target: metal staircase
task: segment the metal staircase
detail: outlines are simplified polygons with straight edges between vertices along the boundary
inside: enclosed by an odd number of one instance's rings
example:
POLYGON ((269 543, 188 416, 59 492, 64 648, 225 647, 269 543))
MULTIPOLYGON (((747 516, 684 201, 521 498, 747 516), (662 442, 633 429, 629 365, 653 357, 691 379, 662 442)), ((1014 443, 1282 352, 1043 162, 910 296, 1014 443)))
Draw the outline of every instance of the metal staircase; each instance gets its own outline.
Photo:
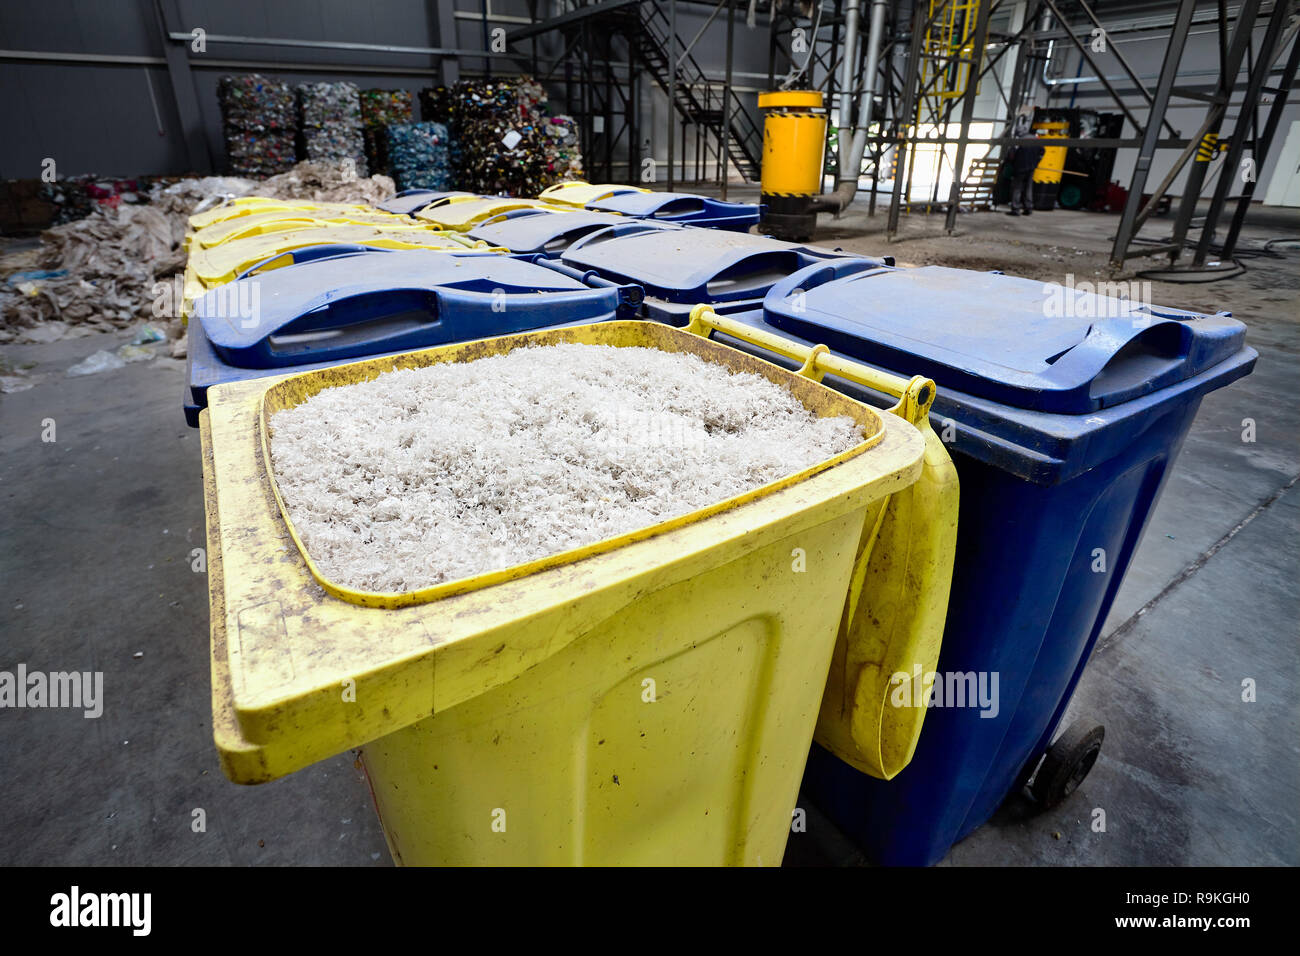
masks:
MULTIPOLYGON (((703 132, 696 137, 697 179, 705 157, 721 171, 723 155, 751 182, 759 180, 763 134, 742 99, 722 81, 709 79, 683 43, 672 31, 670 18, 654 0, 579 0, 573 8, 557 16, 536 20, 537 0, 529 0, 534 23, 507 33, 507 44, 516 44, 555 31, 564 37, 565 49, 561 58, 538 78, 544 83, 557 81, 561 69, 566 90, 566 109, 579 122, 584 160, 588 175, 601 179, 612 179, 616 144, 627 154, 627 182, 637 177, 642 143, 636 97, 637 79, 647 73, 669 98, 682 123, 703 132), (625 55, 625 69, 615 70, 612 65, 625 55), (620 37, 626 44, 625 51, 614 41, 620 37), (678 61, 674 72, 673 53, 678 61)), ((538 69, 535 52, 533 71, 538 69)), ((522 50, 515 58, 523 61, 522 50)))
POLYGON ((678 37, 674 45, 670 21, 659 3, 643 2, 637 6, 642 28, 636 35, 637 55, 661 89, 673 99, 673 106, 684 121, 707 130, 721 145, 725 140, 727 156, 748 182, 760 179, 762 132, 736 93, 728 90, 722 82, 709 79, 691 55, 680 56, 675 85, 672 80, 671 50, 685 50, 686 46, 678 37), (730 113, 730 136, 724 135, 730 113))
POLYGON ((960 185, 959 202, 960 207, 965 210, 991 209, 994 204, 994 195, 1001 166, 1001 160, 983 158, 972 161, 967 177, 960 185))

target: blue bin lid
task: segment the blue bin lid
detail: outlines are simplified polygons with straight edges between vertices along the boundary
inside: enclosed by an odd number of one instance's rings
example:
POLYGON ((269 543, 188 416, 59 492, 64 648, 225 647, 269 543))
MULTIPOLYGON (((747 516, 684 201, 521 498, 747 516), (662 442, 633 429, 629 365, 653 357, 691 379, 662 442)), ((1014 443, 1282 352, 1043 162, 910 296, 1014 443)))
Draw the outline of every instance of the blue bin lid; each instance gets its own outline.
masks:
POLYGON ((1072 288, 1028 279, 935 266, 902 269, 868 269, 849 274, 813 267, 776 284, 764 299, 765 318, 772 326, 824 344, 849 356, 905 373, 929 376, 940 386, 1017 408, 1064 414, 1081 414, 1120 404, 1193 377, 1243 349, 1246 327, 1225 313, 1210 315, 1133 303, 1080 286, 1072 288))
POLYGON ((586 205, 586 209, 616 213, 635 218, 650 218, 675 222, 686 222, 699 219, 747 218, 757 223, 760 211, 759 205, 734 203, 688 193, 666 192, 627 192, 594 200, 586 205))
MULTIPOLYGON (((1038 486, 1060 485, 1103 465, 1138 442, 1163 441, 1152 424, 1173 410, 1197 403, 1206 394, 1252 372, 1258 353, 1245 346, 1225 360, 1183 381, 1133 400, 1084 414, 1061 414, 1013 407, 964 392, 940 382, 929 419, 962 469, 960 458, 970 458, 1038 486)), ((733 313, 733 318, 760 330, 789 339, 809 349, 825 342, 825 336, 808 338, 771 326, 763 308, 733 313)), ((824 383, 858 400, 882 409, 894 404, 897 397, 864 388, 829 374, 824 383)), ((801 363, 718 333, 716 339, 788 369, 798 369, 801 363)), ((907 367, 885 369, 906 377, 914 371, 907 367)))
POLYGON ((468 232, 469 238, 485 241, 491 245, 504 248, 515 254, 539 254, 551 256, 558 255, 578 239, 596 230, 626 222, 625 218, 610 213, 575 211, 557 215, 542 210, 521 209, 506 212, 487 220, 468 232))
POLYGON ((356 357, 500 335, 569 322, 604 321, 640 304, 640 290, 602 283, 588 283, 540 264, 504 256, 404 250, 372 251, 336 258, 315 260, 243 278, 209 291, 194 302, 194 315, 222 361, 245 368, 271 368, 356 357))
MULTIPOLYGON (((187 329, 188 342, 187 375, 182 403, 187 422, 193 427, 198 427, 198 413, 208 405, 207 392, 212 387, 233 382, 244 381, 283 373, 284 368, 243 368, 225 362, 215 351, 204 333, 201 322, 190 322, 187 329)), ((294 371, 309 371, 334 366, 351 360, 349 358, 297 364, 293 366, 294 371)), ((367 354, 366 358, 377 358, 409 352, 413 349, 401 349, 391 352, 381 352, 373 355, 367 354)), ((572 322, 560 321, 546 328, 561 328, 572 325, 588 324, 586 319, 572 322)), ((622 317, 611 315, 610 319, 622 317)))
POLYGON ((439 191, 424 189, 409 189, 398 193, 389 200, 376 204, 377 208, 390 213, 401 215, 412 215, 420 209, 433 202, 446 197, 472 194, 461 191, 439 191))
POLYGON ((563 263, 579 270, 594 270, 607 279, 642 285, 647 295, 672 302, 709 303, 763 297, 776 282, 809 265, 833 260, 850 259, 877 265, 881 263, 810 246, 797 245, 763 236, 647 221, 629 221, 593 233, 573 243, 560 259, 563 263))

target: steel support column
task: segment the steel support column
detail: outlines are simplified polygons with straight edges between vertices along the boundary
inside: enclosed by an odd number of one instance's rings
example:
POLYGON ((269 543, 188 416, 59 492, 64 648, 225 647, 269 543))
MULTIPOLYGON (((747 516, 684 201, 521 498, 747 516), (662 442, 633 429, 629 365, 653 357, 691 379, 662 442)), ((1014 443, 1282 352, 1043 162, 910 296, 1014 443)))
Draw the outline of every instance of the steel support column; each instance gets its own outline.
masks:
POLYGON ((1134 233, 1135 221, 1150 168, 1186 41, 1195 7, 1194 0, 1181 0, 1165 54, 1158 83, 1153 98, 1125 205, 1112 250, 1111 262, 1112 268, 1121 268, 1134 233))
MULTIPOLYGON (((1292 46, 1284 71, 1281 83, 1272 91, 1273 98, 1263 132, 1252 151, 1258 163, 1262 163, 1267 156, 1286 105, 1288 91, 1294 88, 1300 59, 1300 36, 1292 39, 1292 46)), ((1235 250, 1236 242, 1254 193, 1256 183, 1254 178, 1244 184, 1243 192, 1238 198, 1232 221, 1221 252, 1222 257, 1230 258, 1235 250)))
POLYGON ((723 103, 722 140, 719 150, 720 184, 721 200, 727 200, 728 193, 729 164, 732 112, 731 108, 732 94, 734 33, 734 0, 727 0, 728 6, 725 75, 723 103))
MULTIPOLYGON (((1247 137, 1254 122, 1261 91, 1275 60, 1277 43, 1289 16, 1289 4, 1282 0, 1276 0, 1258 55, 1250 74, 1245 95, 1235 126, 1230 146, 1223 160, 1224 164, 1203 225, 1193 260, 1195 266, 1203 265, 1229 190, 1236 176, 1247 142, 1247 137)), ((1255 153, 1256 163, 1260 162, 1266 154, 1266 145, 1264 153, 1255 153)), ((1253 184, 1244 181, 1243 185, 1248 188, 1253 184)))
POLYGON ((192 171, 206 175, 213 170, 212 154, 209 148, 202 120, 202 116, 190 67, 188 53, 183 43, 171 40, 172 27, 180 24, 174 0, 155 0, 154 7, 155 17, 165 57, 175 105, 183 136, 187 164, 192 171))
POLYGON ((888 239, 893 239, 897 232, 907 168, 910 164, 909 129, 915 104, 914 96, 919 76, 921 49, 928 22, 920 5, 916 3, 913 8, 910 42, 903 85, 903 96, 900 113, 896 117, 896 135, 894 185, 888 217, 886 233, 888 239))
POLYGON ((967 80, 967 85, 962 98, 962 118, 945 225, 946 234, 951 235, 955 227, 963 182, 962 169, 965 160, 972 117, 979 84, 980 68, 985 52, 990 11, 996 0, 979 0, 976 19, 976 26, 971 49, 971 60, 967 80))
MULTIPOLYGON (((1204 136, 1213 136, 1215 142, 1246 50, 1249 46, 1261 0, 1243 0, 1238 9, 1236 22, 1227 57, 1221 64, 1221 75, 1216 98, 1217 116, 1204 136)), ((1177 244, 1170 254, 1171 264, 1180 258, 1186 237, 1210 164, 1210 159, 1202 160, 1198 158, 1189 168, 1174 223, 1172 241, 1177 244)))
POLYGON ((674 165, 676 93, 678 69, 677 54, 677 7, 676 0, 670 0, 670 22, 668 63, 670 71, 668 98, 667 190, 671 192, 674 186, 674 165))

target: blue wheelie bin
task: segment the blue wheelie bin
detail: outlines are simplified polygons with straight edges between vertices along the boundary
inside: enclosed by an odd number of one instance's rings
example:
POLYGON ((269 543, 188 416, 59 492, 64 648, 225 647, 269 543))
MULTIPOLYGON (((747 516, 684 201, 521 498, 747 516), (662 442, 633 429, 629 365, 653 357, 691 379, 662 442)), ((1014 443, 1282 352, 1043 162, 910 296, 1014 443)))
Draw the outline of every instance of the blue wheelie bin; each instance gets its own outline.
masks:
POLYGON ((608 280, 639 285, 644 291, 643 315, 657 320, 685 326, 692 307, 704 303, 713 305, 717 313, 724 314, 760 307, 762 298, 776 282, 808 266, 820 262, 852 261, 880 266, 881 262, 812 246, 789 243, 767 237, 648 221, 625 221, 577 239, 558 259, 578 275, 595 273, 608 280))
POLYGON ((640 305, 641 289, 592 276, 585 280, 548 266, 544 259, 536 262, 495 254, 434 252, 341 246, 330 255, 325 246, 296 251, 312 258, 259 274, 256 268, 195 300, 189 326, 188 381, 184 404, 187 421, 195 427, 212 385, 282 373, 287 368, 305 371, 352 360, 542 328, 634 317, 640 305))
POLYGON ((625 192, 594 200, 585 205, 588 210, 615 213, 632 218, 645 219, 746 233, 761 220, 763 209, 761 205, 729 202, 692 194, 671 192, 625 192))
MULTIPOLYGON (((814 745, 805 774, 804 791, 878 864, 930 865, 981 824, 1037 770, 1030 792, 1049 805, 1069 795, 1098 756, 1103 730, 1087 722, 1056 733, 1182 442, 1205 395, 1251 372, 1258 354, 1244 344, 1245 326, 1225 313, 1208 315, 1126 302, 1009 276, 937 267, 883 269, 842 264, 807 268, 772 287, 762 310, 732 317, 888 370, 926 375, 939 386, 930 420, 952 455, 962 485, 957 550, 935 692, 911 763, 891 780, 873 779, 814 745)), ((828 383, 876 405, 887 401, 828 378, 828 383)))
POLYGON ((626 224, 626 219, 611 213, 576 211, 559 216, 537 209, 518 209, 505 212, 486 220, 464 235, 475 240, 490 236, 494 238, 489 244, 518 255, 539 255, 554 259, 563 254, 572 243, 592 232, 614 225, 626 224))

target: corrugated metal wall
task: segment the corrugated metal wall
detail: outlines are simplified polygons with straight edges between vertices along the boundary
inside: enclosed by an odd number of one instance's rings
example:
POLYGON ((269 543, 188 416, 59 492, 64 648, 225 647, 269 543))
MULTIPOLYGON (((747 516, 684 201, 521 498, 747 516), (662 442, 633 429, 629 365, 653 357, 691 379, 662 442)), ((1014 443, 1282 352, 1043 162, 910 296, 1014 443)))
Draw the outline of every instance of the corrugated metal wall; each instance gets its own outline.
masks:
MULTIPOLYGON (((216 172, 225 166, 215 85, 223 73, 262 72, 289 83, 347 79, 361 86, 412 90, 441 82, 444 65, 467 76, 484 72, 515 73, 527 67, 527 58, 469 56, 483 49, 485 1, 490 25, 511 29, 529 21, 527 0, 459 0, 455 3, 426 0, 165 0, 43 0, 0 5, 0 99, 8 135, 0 138, 0 178, 37 178, 46 158, 54 159, 59 177, 90 173, 106 176, 177 174, 201 168, 204 156, 191 163, 156 11, 164 10, 172 32, 207 31, 206 52, 186 52, 197 115, 190 119, 216 172), (360 49, 323 49, 300 45, 222 41, 221 36, 461 50, 458 58, 360 49)), ((736 24, 735 84, 749 99, 766 84, 768 50, 766 17, 751 31, 740 15, 736 24)), ((647 76, 641 80, 642 132, 660 162, 667 158, 667 100, 647 76)), ((706 72, 720 78, 724 70, 725 15, 718 17, 692 52, 706 72)), ((708 16, 709 7, 683 3, 678 8, 679 35, 689 42, 708 16)), ((538 39, 539 54, 554 60, 561 52, 558 35, 538 39)), ((552 112, 564 112, 563 84, 551 84, 552 112)), ((559 14, 563 3, 541 0, 538 16, 559 14)))

